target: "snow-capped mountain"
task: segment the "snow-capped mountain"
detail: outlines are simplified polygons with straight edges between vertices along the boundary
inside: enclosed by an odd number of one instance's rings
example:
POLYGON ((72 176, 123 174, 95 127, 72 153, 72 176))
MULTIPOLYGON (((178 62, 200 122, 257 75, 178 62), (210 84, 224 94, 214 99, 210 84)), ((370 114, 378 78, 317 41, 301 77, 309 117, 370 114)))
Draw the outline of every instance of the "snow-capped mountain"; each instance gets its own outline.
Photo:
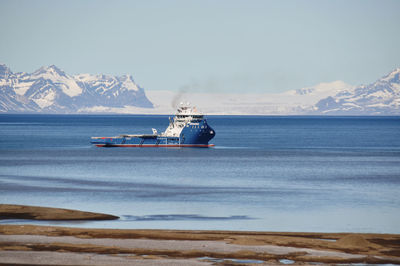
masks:
POLYGON ((400 115, 400 68, 397 69, 373 83, 366 86, 364 85, 348 90, 343 90, 335 95, 320 100, 314 107, 314 112, 321 114, 352 115, 400 115))
POLYGON ((132 77, 128 75, 120 76, 81 74, 70 76, 55 66, 43 67, 32 73, 14 73, 5 65, 0 65, 0 112, 20 113, 24 112, 59 113, 119 113, 142 114, 170 114, 175 112, 174 104, 181 101, 190 102, 207 114, 264 115, 400 115, 400 67, 371 85, 354 87, 341 81, 318 84, 314 86, 278 93, 214 93, 159 91, 148 91, 146 96, 144 90, 135 83, 132 77))
POLYGON ((68 113, 86 113, 95 112, 103 110, 106 111, 111 108, 120 108, 133 107, 152 108, 153 104, 148 100, 143 89, 136 84, 130 75, 119 76, 82 74, 71 76, 66 73, 55 66, 42 67, 34 72, 29 74, 24 72, 14 73, 5 65, 0 65, 0 112, 15 112, 68 113))

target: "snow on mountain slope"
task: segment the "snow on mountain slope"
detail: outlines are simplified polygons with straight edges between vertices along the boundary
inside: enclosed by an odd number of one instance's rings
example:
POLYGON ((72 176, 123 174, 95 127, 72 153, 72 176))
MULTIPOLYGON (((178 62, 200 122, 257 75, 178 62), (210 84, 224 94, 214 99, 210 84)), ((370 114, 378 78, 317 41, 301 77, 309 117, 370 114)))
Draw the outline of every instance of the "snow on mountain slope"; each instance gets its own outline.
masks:
POLYGON ((133 79, 131 75, 124 75, 117 79, 121 82, 122 82, 123 87, 127 88, 129 90, 138 91, 139 89, 136 84, 135 84, 133 79))
POLYGON ((14 73, 5 65, 0 65, 0 112, 16 112, 71 113, 82 112, 96 106, 101 106, 104 108, 121 108, 135 106, 143 108, 153 108, 152 104, 147 98, 143 89, 136 84, 131 75, 125 75, 120 77, 116 77, 107 75, 98 75, 82 74, 71 76, 55 66, 42 67, 30 74, 22 72, 18 73, 14 73))
POLYGON ((59 86, 65 94, 71 97, 73 97, 82 94, 83 90, 76 82, 73 78, 68 75, 63 71, 53 65, 46 67, 42 67, 34 72, 31 76, 31 79, 36 80, 42 78, 46 80, 50 80, 55 84, 59 86))
POLYGON ((34 83, 34 81, 30 81, 20 82, 19 80, 15 80, 15 83, 13 84, 14 90, 18 95, 23 96, 26 92, 34 83))
POLYGON ((373 83, 365 86, 365 85, 360 86, 349 91, 340 92, 335 95, 320 100, 315 106, 314 110, 316 113, 325 114, 356 115, 389 115, 400 114, 400 68, 397 68, 385 76, 373 83))

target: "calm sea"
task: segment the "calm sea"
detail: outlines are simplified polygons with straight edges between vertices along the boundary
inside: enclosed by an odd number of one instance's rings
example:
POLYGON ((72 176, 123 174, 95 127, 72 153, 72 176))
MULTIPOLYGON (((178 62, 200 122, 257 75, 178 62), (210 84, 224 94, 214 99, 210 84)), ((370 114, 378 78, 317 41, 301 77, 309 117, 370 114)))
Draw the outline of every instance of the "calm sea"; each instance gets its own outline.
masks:
MULTIPOLYGON (((209 229, 278 231, 368 232, 389 233, 400 233, 400 117, 304 117, 208 116, 208 122, 216 130, 216 137, 210 142, 216 144, 215 148, 102 148, 92 147, 89 142, 91 136, 113 136, 125 133, 151 133, 151 127, 163 131, 168 125, 168 116, 14 115, 0 115, 0 203, 21 204, 68 208, 108 213, 120 216, 120 221, 70 223, 35 222, 41 224, 112 228, 209 229)), ((17 219, 0 223, 21 223, 17 219)))

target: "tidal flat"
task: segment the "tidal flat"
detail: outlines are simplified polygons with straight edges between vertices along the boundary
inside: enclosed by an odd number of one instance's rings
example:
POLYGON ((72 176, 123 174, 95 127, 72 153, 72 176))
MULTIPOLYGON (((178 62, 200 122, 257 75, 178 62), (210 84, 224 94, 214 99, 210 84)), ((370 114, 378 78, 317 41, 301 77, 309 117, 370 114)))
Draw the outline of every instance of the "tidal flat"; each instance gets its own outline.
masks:
MULTIPOLYGON (((277 265, 281 264, 308 265, 313 263, 332 264, 351 264, 355 263, 370 264, 400 264, 400 234, 330 233, 273 232, 205 230, 158 230, 77 228, 50 226, 3 224, 0 227, 0 265, 165 265, 277 265)), ((0 209, 0 215, 7 211, 7 217, 11 218, 14 212, 16 218, 21 219, 21 209, 28 210, 31 217, 38 217, 39 214, 48 219, 55 214, 54 220, 59 220, 57 213, 63 215, 63 219, 73 218, 78 220, 78 213, 84 219, 87 215, 83 212, 79 211, 51 208, 42 208, 34 206, 6 206, 2 205, 0 209), (47 216, 43 213, 46 209, 50 212, 47 216)), ((110 217, 105 214, 101 214, 105 219, 110 217)))

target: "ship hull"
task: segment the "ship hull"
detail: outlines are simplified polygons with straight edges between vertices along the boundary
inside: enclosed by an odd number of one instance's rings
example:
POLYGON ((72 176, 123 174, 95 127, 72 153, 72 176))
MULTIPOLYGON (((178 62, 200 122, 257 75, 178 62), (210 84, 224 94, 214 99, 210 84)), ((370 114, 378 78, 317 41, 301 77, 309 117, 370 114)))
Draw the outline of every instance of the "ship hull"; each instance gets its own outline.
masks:
POLYGON ((137 144, 95 144, 95 146, 100 147, 131 147, 144 148, 149 147, 147 148, 162 147, 187 147, 206 148, 213 147, 216 145, 212 144, 160 144, 156 145, 148 144, 141 144, 143 145, 137 144))
POLYGON ((91 143, 98 147, 200 147, 205 148, 212 147, 215 145, 207 143, 215 136, 215 131, 204 122, 202 123, 190 124, 183 129, 178 137, 168 137, 156 135, 124 135, 116 137, 96 137, 92 138, 91 143))

